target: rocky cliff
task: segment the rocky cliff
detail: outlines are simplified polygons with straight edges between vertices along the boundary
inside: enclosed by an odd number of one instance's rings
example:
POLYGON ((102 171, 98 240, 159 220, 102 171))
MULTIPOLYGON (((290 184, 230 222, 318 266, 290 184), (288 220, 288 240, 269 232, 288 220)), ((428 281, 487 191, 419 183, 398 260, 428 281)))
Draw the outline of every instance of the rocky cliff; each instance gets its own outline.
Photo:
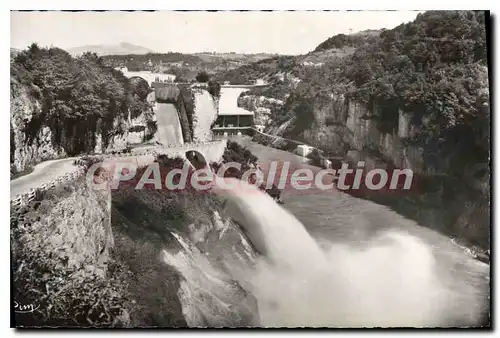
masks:
POLYGON ((155 120, 151 105, 151 89, 144 79, 127 79, 121 72, 105 66, 96 54, 86 53, 79 57, 73 57, 63 50, 55 47, 41 48, 34 43, 26 49, 16 54, 11 61, 10 93, 11 101, 10 113, 11 161, 11 173, 25 171, 29 166, 41 161, 62 156, 73 156, 86 153, 111 151, 150 139, 155 132, 155 120))
POLYGON ((255 113, 254 118, 254 122, 256 126, 260 126, 261 128, 265 128, 270 125, 275 117, 281 110, 284 104, 284 101, 279 99, 267 97, 260 95, 261 96, 250 94, 244 93, 238 98, 237 103, 238 106, 255 113))
MULTIPOLYGON (((31 94, 31 87, 17 83, 13 80, 11 84, 10 124, 11 144, 11 171, 22 172, 30 166, 43 161, 68 156, 67 148, 63 145, 76 141, 75 132, 64 127, 60 129, 60 134, 56 137, 54 125, 48 121, 40 121, 37 117, 42 113, 43 103, 31 94), (29 130, 36 130, 29 134, 29 130)), ((113 119, 111 128, 107 129, 107 142, 104 143, 102 133, 96 130, 85 131, 90 138, 89 143, 95 142, 93 147, 89 144, 89 152, 102 153, 121 150, 130 145, 141 143, 151 138, 156 133, 155 126, 156 117, 151 107, 136 117, 132 118, 130 113, 125 117, 118 115, 113 119)), ((82 130, 75 126, 75 130, 82 130)))
POLYGON ((33 119, 33 116, 38 114, 42 109, 42 103, 38 100, 34 98, 30 92, 30 88, 15 82, 11 83, 10 102, 10 141, 11 153, 10 158, 11 168, 11 172, 19 172, 23 171, 31 164, 54 158, 61 157, 66 155, 65 150, 61 147, 54 144, 53 141, 54 136, 49 126, 41 126, 34 135, 27 135, 26 131, 33 119))
POLYGON ((11 214, 11 236, 13 271, 13 287, 14 297, 19 304, 31 304, 39 308, 28 316, 24 314, 16 314, 16 326, 35 326, 40 325, 55 326, 110 325, 127 325, 128 314, 125 309, 130 302, 124 283, 125 276, 111 256, 114 242, 111 226, 111 192, 107 190, 96 191, 88 188, 83 178, 68 182, 48 191, 39 191, 33 200, 11 214))
MULTIPOLYGON (((118 119, 114 121, 113 128, 116 132, 112 133, 109 139, 107 146, 104 146, 102 142, 102 135, 99 133, 96 134, 96 142, 94 150, 94 153, 98 154, 119 151, 131 146, 152 140, 157 132, 157 117, 154 109, 153 102, 151 102, 151 106, 138 116, 132 118, 130 113, 130 111, 126 119, 118 119)), ((152 93, 154 99, 154 93, 152 93)))
MULTIPOLYGON (((466 239, 483 248, 489 248, 489 138, 490 112, 486 41, 487 14, 479 11, 431 11, 417 15, 415 21, 401 25, 391 30, 383 30, 355 47, 347 54, 324 60, 324 64, 312 67, 293 65, 291 72, 297 74, 301 80, 294 89, 274 85, 266 91, 275 93, 269 97, 279 98, 285 97, 285 103, 265 132, 306 143, 317 147, 334 157, 342 157, 353 164, 365 160, 365 171, 376 167, 409 168, 419 180, 414 185, 415 193, 410 196, 391 198, 376 195, 378 201, 388 204, 409 217, 417 218, 419 222, 446 233, 466 239)), ((319 49, 341 48, 348 42, 345 36, 337 36, 320 45, 319 49)), ((324 51, 309 53, 321 58, 324 51)))

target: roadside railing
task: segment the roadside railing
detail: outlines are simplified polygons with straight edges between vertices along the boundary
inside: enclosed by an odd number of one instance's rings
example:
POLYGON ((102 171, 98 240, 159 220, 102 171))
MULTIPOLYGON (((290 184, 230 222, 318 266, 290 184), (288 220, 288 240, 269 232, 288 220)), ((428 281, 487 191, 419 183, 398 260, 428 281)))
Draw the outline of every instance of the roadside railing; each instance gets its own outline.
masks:
MULTIPOLYGON (((87 162, 80 158, 74 161, 74 163, 77 167, 74 171, 61 176, 42 184, 36 188, 32 188, 26 193, 17 195, 11 199, 11 213, 17 211, 27 204, 31 202, 35 199, 37 193, 42 193, 55 188, 57 186, 66 183, 84 175, 87 162)), ((103 159, 127 157, 135 157, 149 155, 153 155, 155 156, 170 151, 175 150, 180 151, 199 150, 203 151, 203 147, 226 142, 223 140, 216 140, 212 141, 199 142, 179 144, 166 146, 160 146, 134 153, 133 150, 129 150, 114 154, 109 154, 97 155, 103 159)))

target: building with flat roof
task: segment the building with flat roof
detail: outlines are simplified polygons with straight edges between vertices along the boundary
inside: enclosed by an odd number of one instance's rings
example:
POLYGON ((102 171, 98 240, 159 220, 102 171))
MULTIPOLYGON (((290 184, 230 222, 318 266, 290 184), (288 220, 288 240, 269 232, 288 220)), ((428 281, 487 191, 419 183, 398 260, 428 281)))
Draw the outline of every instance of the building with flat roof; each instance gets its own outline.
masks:
POLYGON ((218 117, 212 126, 212 131, 215 136, 227 136, 236 135, 243 131, 254 127, 254 112, 242 108, 237 106, 237 100, 241 92, 248 90, 244 88, 223 88, 221 90, 221 95, 219 105, 218 117))
POLYGON ((243 131, 254 127, 254 113, 242 109, 234 112, 219 113, 217 119, 214 124, 212 128, 214 135, 219 136, 227 136, 236 135, 243 131))

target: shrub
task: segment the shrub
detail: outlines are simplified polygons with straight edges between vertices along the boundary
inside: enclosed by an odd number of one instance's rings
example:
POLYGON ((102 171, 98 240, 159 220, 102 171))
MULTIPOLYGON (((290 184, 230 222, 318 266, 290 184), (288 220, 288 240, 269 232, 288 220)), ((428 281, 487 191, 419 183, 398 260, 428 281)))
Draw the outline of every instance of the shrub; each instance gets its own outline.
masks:
POLYGON ((213 96, 217 98, 220 98, 221 86, 218 82, 209 81, 208 84, 208 92, 213 96))
POLYGON ((209 81, 210 77, 207 72, 203 71, 200 71, 196 76, 196 80, 199 82, 205 83, 209 81))

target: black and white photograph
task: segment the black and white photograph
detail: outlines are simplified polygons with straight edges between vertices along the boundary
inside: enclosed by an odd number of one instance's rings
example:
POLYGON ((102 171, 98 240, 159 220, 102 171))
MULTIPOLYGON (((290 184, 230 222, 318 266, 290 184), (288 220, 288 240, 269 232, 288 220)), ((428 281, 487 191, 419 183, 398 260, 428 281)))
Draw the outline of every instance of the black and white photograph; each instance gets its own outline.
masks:
POLYGON ((309 10, 283 11, 122 10, 95 11, 10 10, 10 328, 23 329, 48 328, 282 328, 364 329, 397 328, 492 328, 490 266, 492 231, 491 199, 492 15, 488 10, 309 10))

